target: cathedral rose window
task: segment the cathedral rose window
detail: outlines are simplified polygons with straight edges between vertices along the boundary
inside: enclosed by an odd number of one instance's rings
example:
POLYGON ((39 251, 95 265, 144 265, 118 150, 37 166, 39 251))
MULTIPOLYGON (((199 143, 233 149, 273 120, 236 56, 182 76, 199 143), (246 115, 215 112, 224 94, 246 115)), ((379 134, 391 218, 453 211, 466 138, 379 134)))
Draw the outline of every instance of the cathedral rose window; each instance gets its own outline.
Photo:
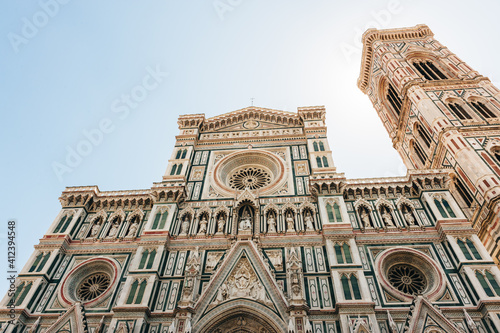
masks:
POLYGON ((106 291, 110 285, 111 280, 109 275, 104 273, 97 273, 88 277, 81 282, 77 290, 77 296, 79 300, 84 301, 89 301, 95 299, 106 291))
POLYGON ((426 289, 427 283, 425 276, 421 271, 414 267, 409 265, 402 264, 391 267, 388 272, 388 279, 391 285, 403 293, 413 295, 417 295, 421 293, 426 289))
POLYGON ((270 174, 263 169, 252 167, 249 167, 238 170, 231 175, 229 179, 229 185, 233 188, 239 190, 244 190, 246 187, 252 190, 256 189, 261 188, 270 184, 272 178, 270 174))
POLYGON ((260 195, 270 195, 283 188, 288 179, 289 171, 285 164, 285 153, 283 156, 267 151, 252 149, 242 151, 229 154, 216 163, 211 178, 211 186, 219 193, 226 196, 234 196, 234 191, 255 190, 259 190, 260 195))
POLYGON ((415 295, 422 295, 432 301, 440 298, 446 290, 446 279, 442 270, 435 260, 426 253, 428 249, 422 248, 417 248, 399 247, 390 248, 377 255, 375 262, 376 274, 382 287, 393 297, 402 301, 412 301, 415 295))
POLYGON ((99 306, 106 299, 110 297, 116 288, 120 280, 116 277, 120 276, 119 265, 114 259, 105 257, 95 257, 81 262, 74 267, 62 280, 59 291, 61 299, 64 303, 71 305, 76 302, 80 302, 87 307, 94 307, 99 306))

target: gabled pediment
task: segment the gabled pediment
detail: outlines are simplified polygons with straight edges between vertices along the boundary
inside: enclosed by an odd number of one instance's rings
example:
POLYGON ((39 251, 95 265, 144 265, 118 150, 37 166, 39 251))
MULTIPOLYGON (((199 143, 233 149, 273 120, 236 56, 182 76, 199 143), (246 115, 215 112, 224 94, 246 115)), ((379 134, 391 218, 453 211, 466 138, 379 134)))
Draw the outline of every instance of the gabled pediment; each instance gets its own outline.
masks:
POLYGON ((414 307, 411 314, 410 319, 407 325, 405 332, 412 333, 422 333, 429 329, 434 329, 439 332, 440 331, 450 333, 463 333, 460 329, 456 327, 454 323, 447 318, 427 300, 423 296, 418 296, 413 303, 414 307))
POLYGON ((62 315, 58 319, 55 323, 46 330, 45 333, 55 333, 61 331, 75 333, 84 333, 88 332, 87 321, 85 317, 85 313, 81 303, 77 302, 62 315))
POLYGON ((201 326, 209 318, 211 313, 217 313, 216 308, 222 308, 231 307, 231 304, 246 304, 255 309, 260 309, 268 315, 273 317, 284 325, 287 321, 287 310, 288 304, 280 288, 271 274, 270 268, 263 260, 262 255, 252 241, 239 241, 226 256, 219 269, 215 272, 209 284, 200 297, 195 306, 196 314, 193 319, 194 323, 201 321, 201 326))
POLYGON ((207 119, 203 122, 202 132, 215 132, 255 130, 276 129, 281 129, 291 127, 302 126, 302 121, 298 114, 290 112, 256 107, 248 107, 246 108, 231 112, 215 117, 207 119))

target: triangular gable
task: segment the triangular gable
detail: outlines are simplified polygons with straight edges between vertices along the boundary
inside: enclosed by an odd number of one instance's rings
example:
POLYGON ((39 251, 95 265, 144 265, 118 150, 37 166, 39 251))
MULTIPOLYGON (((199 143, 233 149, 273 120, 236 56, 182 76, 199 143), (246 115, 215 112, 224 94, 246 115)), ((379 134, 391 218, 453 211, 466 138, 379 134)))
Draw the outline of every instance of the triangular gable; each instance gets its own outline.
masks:
POLYGON ((267 130, 289 128, 289 125, 279 124, 268 122, 258 121, 251 119, 250 120, 244 121, 228 126, 219 128, 217 131, 223 131, 221 132, 232 131, 237 131, 258 130, 267 130))
POLYGON ((407 325, 405 332, 412 333, 423 333, 428 328, 434 327, 448 333, 462 333, 457 327, 428 301, 420 295, 413 302, 414 308, 409 316, 410 319, 407 325))
POLYGON ((285 328, 288 321, 287 309, 288 305, 286 300, 283 294, 275 280, 271 275, 269 269, 264 262, 260 253, 253 242, 249 241, 239 241, 226 256, 220 267, 214 274, 209 284, 195 305, 196 314, 193 318, 193 322, 203 321, 198 326, 203 326, 205 321, 211 316, 206 314, 218 312, 214 309, 221 307, 223 308, 233 303, 243 304, 241 303, 252 304, 252 307, 259 308, 276 321, 280 322, 285 328), (244 288, 248 288, 248 292, 244 292, 244 288))
POLYGON ((83 307, 81 303, 77 302, 62 315, 58 319, 55 323, 46 330, 45 333, 55 333, 61 330, 68 331, 75 333, 84 333, 88 332, 87 321, 85 317, 85 313, 83 307))
POLYGON ((245 108, 207 119, 203 123, 202 132, 233 131, 277 129, 302 126, 302 121, 299 114, 285 111, 269 109, 257 107, 248 107, 245 108))

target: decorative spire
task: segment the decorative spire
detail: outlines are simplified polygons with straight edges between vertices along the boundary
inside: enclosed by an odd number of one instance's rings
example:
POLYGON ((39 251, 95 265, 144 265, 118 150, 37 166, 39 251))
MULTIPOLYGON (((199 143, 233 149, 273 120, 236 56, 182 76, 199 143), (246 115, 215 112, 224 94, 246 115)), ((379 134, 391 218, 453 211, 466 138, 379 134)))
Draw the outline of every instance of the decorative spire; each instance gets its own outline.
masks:
POLYGON ((387 309, 387 314, 389 323, 389 327, 390 327, 392 333, 398 333, 398 329, 397 326, 394 321, 389 311, 387 309))
POLYGON ((463 310, 467 325, 471 332, 476 333, 478 333, 479 332, 477 326, 466 310, 467 309, 463 309, 463 310))
POLYGON ((312 333, 312 327, 308 318, 306 316, 305 321, 305 332, 308 333, 312 333))
POLYGON ((290 317, 288 327, 288 333, 295 333, 295 324, 293 318, 294 317, 290 317))
POLYGON ((28 332, 28 333, 32 333, 37 331, 38 327, 39 326, 41 321, 41 317, 38 317, 38 318, 32 326, 28 332))

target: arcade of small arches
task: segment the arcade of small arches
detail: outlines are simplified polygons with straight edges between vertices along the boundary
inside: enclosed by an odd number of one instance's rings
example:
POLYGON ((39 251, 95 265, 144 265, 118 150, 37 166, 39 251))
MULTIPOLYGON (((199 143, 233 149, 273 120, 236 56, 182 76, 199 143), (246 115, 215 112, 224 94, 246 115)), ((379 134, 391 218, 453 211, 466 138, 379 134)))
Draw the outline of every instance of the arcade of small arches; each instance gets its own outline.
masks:
POLYGON ((379 203, 375 210, 366 200, 358 200, 355 204, 356 211, 358 218, 361 222, 360 229, 377 229, 400 228, 423 227, 416 217, 414 208, 412 203, 408 201, 399 204, 398 209, 394 209, 392 204, 386 201, 379 203), (398 213, 402 218, 399 220, 396 216, 398 213), (378 218, 374 218, 376 214, 378 218))
POLYGON ((124 210, 119 210, 108 217, 106 213, 102 211, 95 216, 88 225, 86 229, 84 224, 82 231, 81 229, 82 238, 95 239, 99 239, 97 238, 112 240, 122 238, 134 238, 137 236, 141 222, 145 214, 140 211, 134 212, 129 214, 128 219, 123 211, 124 210))
MULTIPOLYGON (((292 233, 294 234, 321 230, 322 225, 317 212, 316 206, 308 202, 301 203, 300 208, 293 204, 286 204, 280 207, 273 204, 268 205, 264 207, 262 217, 258 212, 257 206, 252 202, 248 200, 242 202, 233 208, 234 214, 231 216, 229 208, 220 209, 215 212, 208 208, 202 209, 196 213, 193 209, 186 209, 180 213, 176 224, 173 228, 173 234, 177 236, 196 236, 220 234, 238 234, 244 232, 258 232, 264 234, 279 234, 292 233)), ((342 221, 339 205, 336 202, 332 204, 332 213, 339 223, 342 221)))

